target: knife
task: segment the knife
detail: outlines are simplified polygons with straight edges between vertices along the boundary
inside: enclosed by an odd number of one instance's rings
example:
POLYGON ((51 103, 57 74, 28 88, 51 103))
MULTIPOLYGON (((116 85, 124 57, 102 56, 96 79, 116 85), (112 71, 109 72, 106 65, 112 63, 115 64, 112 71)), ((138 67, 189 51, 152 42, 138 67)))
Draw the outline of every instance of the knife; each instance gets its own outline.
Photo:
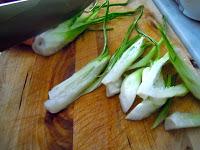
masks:
POLYGON ((86 8, 90 4, 91 4, 93 0, 14 0, 16 1, 10 0, 12 2, 6 2, 9 0, 3 0, 5 1, 0 0, 0 52, 23 41, 26 39, 36 35, 58 24, 67 19, 86 8))
POLYGON ((167 19, 169 23, 187 49, 193 59, 195 64, 199 67, 200 67, 200 22, 191 19, 182 14, 183 13, 179 10, 179 6, 175 3, 177 2, 170 0, 153 0, 153 1, 159 9, 164 16, 166 16, 167 19))

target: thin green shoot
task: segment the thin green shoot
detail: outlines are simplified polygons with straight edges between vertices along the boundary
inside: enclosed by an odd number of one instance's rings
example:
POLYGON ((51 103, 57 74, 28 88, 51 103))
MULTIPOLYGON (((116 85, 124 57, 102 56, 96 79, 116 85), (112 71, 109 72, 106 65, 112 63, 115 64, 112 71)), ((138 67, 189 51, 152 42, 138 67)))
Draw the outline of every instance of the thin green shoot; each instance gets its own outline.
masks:
MULTIPOLYGON (((168 98, 166 103, 164 104, 159 113, 155 121, 154 122, 152 127, 150 128, 153 129, 160 125, 165 119, 168 115, 169 113, 169 109, 172 103, 173 98, 168 98)), ((168 77, 167 75, 167 80, 166 84, 168 87, 172 85, 173 86, 174 86, 176 81, 177 75, 171 76, 170 74, 168 77)))

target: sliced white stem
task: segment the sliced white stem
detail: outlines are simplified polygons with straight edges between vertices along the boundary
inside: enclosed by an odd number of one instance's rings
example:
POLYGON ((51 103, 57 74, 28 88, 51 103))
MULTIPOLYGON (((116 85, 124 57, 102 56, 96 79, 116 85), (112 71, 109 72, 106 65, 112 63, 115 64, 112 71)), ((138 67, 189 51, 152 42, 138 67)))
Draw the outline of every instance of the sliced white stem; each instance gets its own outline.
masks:
POLYGON ((98 63, 97 63, 95 67, 86 75, 84 74, 82 78, 82 81, 76 80, 67 87, 65 88, 65 92, 63 93, 59 96, 53 99, 49 100, 46 101, 44 105, 47 110, 52 113, 56 113, 62 110, 68 106, 68 105, 81 96, 82 92, 95 80, 105 67, 108 62, 109 58, 110 57, 106 57, 102 59, 104 60, 96 60, 100 62, 98 63))
MULTIPOLYGON (((163 105, 165 104, 167 99, 159 99, 148 97, 140 103, 127 115, 126 119, 133 120, 141 120, 148 117, 149 116, 159 108, 163 105)), ((164 87, 164 82, 162 74, 161 73, 156 77, 154 85, 157 87, 164 87)), ((145 71, 144 69, 143 73, 145 71)), ((148 71, 147 69, 146 71, 148 71)))
POLYGON ((136 97, 137 90, 141 82, 142 74, 143 69, 140 69, 136 71, 129 75, 123 80, 121 88, 119 97, 120 99, 121 106, 124 113, 126 113, 130 108, 134 102, 134 101, 136 97))
POLYGON ((141 46, 142 46, 144 39, 143 37, 142 37, 123 53, 123 54, 116 63, 110 71, 105 77, 102 81, 103 84, 106 85, 110 83, 114 82, 120 79, 122 75, 133 62, 142 54, 141 46))
POLYGON ((79 72, 74 73, 71 77, 62 82, 54 87, 49 91, 49 99, 54 99, 60 95, 61 94, 65 92, 66 92, 66 87, 67 87, 72 83, 75 81, 77 81, 77 80, 81 82, 83 80, 80 78, 83 78, 84 74, 88 74, 88 71, 89 73, 92 69, 93 68, 98 64, 98 61, 93 61, 89 63, 78 71, 79 72))
POLYGON ((79 16, 75 16, 68 20, 62 23, 55 28, 53 29, 48 30, 45 32, 37 36, 36 37, 32 46, 33 50, 37 53, 44 56, 48 56, 51 55, 55 53, 59 50, 63 48, 63 47, 71 42, 80 34, 87 28, 87 26, 79 27, 77 26, 82 23, 83 23, 91 17, 92 18, 96 16, 96 13, 92 15, 90 14, 92 13, 83 13, 79 16), (73 25, 75 25, 78 27, 74 29, 73 26, 73 25))
POLYGON ((67 31, 68 31, 70 27, 73 22, 73 19, 70 19, 66 21, 57 26, 55 29, 52 29, 48 30, 37 36, 36 37, 32 46, 33 50, 37 53, 44 56, 48 56, 55 53, 56 52, 61 48, 63 47, 65 40, 65 35, 67 31))
POLYGON ((120 91, 121 86, 122 82, 122 81, 121 77, 120 79, 114 82, 112 82, 106 85, 106 96, 109 97, 113 96, 119 93, 120 91))
POLYGON ((160 88, 155 87, 148 90, 149 91, 141 92, 141 93, 146 96, 157 98, 157 99, 162 98, 169 98, 177 96, 183 96, 187 94, 188 93, 188 89, 182 84, 181 84, 167 88, 164 87, 160 88))
POLYGON ((138 89, 137 94, 141 97, 145 99, 148 97, 145 93, 146 93, 155 86, 154 85, 154 84, 158 76, 161 71, 163 65, 167 62, 169 58, 168 53, 165 55, 160 59, 154 62, 154 63, 150 68, 146 69, 144 69, 142 77, 142 82, 139 88, 138 89))
MULTIPOLYGON (((139 88, 138 89, 137 94, 144 99, 148 99, 146 98, 149 97, 149 95, 147 93, 155 88, 155 83, 158 78, 159 75, 161 71, 163 65, 167 62, 169 58, 168 53, 166 54, 160 59, 154 62, 152 66, 150 67, 145 68, 142 75, 142 82, 139 88)), ((160 98, 159 96, 158 99, 160 98)), ((157 98, 156 96, 155 98, 157 98)), ((164 86, 163 87, 164 89, 164 86)))
POLYGON ((165 119, 165 130, 170 130, 183 128, 196 127, 200 126, 200 114, 190 113, 176 112, 174 113, 165 119))
POLYGON ((144 100, 135 107, 126 117, 126 119, 131 120, 140 120, 144 119, 148 117, 160 107, 161 106, 157 105, 150 100, 148 99, 146 100, 144 100))

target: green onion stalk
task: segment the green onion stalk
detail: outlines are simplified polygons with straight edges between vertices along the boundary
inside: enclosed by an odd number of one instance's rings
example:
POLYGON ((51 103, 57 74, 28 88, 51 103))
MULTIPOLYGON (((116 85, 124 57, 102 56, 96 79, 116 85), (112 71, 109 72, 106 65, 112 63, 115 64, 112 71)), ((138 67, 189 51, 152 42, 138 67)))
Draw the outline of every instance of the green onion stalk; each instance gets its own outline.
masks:
POLYGON ((165 119, 165 130, 171 130, 185 128, 195 127, 199 127, 200 125, 200 115, 199 113, 195 113, 181 112, 176 112, 174 113, 165 119))
MULTIPOLYGON (((168 115, 170 107, 172 103, 173 98, 168 98, 166 103, 164 104, 159 113, 157 117, 152 126, 152 129, 156 128, 156 127, 162 123, 168 115)), ((173 75, 169 75, 167 76, 167 80, 166 84, 169 85, 170 85, 171 82, 171 85, 175 85, 177 75, 176 77, 176 75, 172 76, 173 75)))
POLYGON ((160 31, 164 40, 165 43, 168 50, 170 60, 176 70, 183 81, 185 85, 188 89, 196 98, 200 100, 200 75, 196 69, 191 65, 187 63, 186 62, 183 58, 183 56, 182 58, 179 51, 178 53, 178 49, 176 49, 173 47, 166 34, 163 30, 161 26, 160 28, 160 31))
POLYGON ((106 84, 106 95, 109 97, 114 95, 120 92, 120 89, 122 81, 122 76, 127 69, 143 52, 146 47, 144 45, 144 38, 143 38, 139 35, 136 36, 130 39, 132 31, 135 29, 135 25, 138 19, 140 19, 141 13, 144 8, 144 6, 139 6, 136 10, 139 14, 139 16, 137 16, 136 20, 133 21, 129 27, 127 32, 120 46, 111 58, 108 66, 106 71, 107 73, 103 79, 102 82, 105 86, 106 84))
POLYGON ((87 65, 71 76, 71 77, 59 84, 49 91, 49 98, 44 104, 45 108, 50 112, 52 113, 56 113, 62 110, 85 93, 85 92, 99 77, 106 67, 109 61, 110 57, 108 50, 108 43, 106 27, 106 22, 107 22, 109 18, 107 18, 109 15, 109 2, 110 1, 106 0, 107 5, 104 20, 103 26, 104 36, 105 41, 104 42, 104 47, 101 54, 95 59, 87 64, 87 65))
POLYGON ((165 104, 168 98, 176 96, 184 96, 188 91, 186 87, 182 84, 174 86, 170 86, 171 83, 165 87, 165 86, 161 71, 163 66, 169 59, 168 53, 159 59, 154 61, 152 65, 152 66, 144 68, 142 75, 142 81, 139 87, 138 86, 137 95, 138 95, 144 100, 136 106, 127 116, 126 118, 132 120, 140 120, 145 118, 149 116, 154 112, 156 111, 165 104))
MULTIPOLYGON (((71 42, 75 39, 82 33, 91 25, 101 23, 105 20, 105 15, 101 16, 98 16, 99 13, 102 7, 106 5, 104 3, 97 8, 90 10, 92 11, 86 12, 84 11, 79 13, 71 18, 60 24, 55 28, 47 31, 37 36, 36 37, 32 46, 33 50, 37 53, 44 56, 48 56, 53 54, 55 53, 71 42)), ((107 17, 107 21, 114 19, 118 17, 134 15, 135 11, 127 11, 125 12, 117 12, 109 13, 107 17)))

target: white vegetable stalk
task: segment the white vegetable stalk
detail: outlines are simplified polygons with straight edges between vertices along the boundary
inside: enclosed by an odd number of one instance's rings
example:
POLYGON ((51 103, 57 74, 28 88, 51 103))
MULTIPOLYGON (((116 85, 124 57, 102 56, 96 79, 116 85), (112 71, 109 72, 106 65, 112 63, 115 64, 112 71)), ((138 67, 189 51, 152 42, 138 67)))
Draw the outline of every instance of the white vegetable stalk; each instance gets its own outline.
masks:
POLYGON ((198 71, 198 69, 196 69, 190 64, 185 61, 181 55, 181 52, 174 48, 167 37, 165 31, 164 33, 163 29, 160 29, 161 32, 164 40, 166 44, 166 46, 169 52, 170 58, 171 63, 172 63, 176 70, 179 74, 181 78, 184 82, 186 86, 195 97, 200 100, 200 91, 199 93, 200 85, 200 75, 198 71))
POLYGON ((70 86, 69 85, 73 83, 78 80, 79 81, 81 82, 81 78, 85 77, 84 76, 84 74, 88 74, 96 65, 99 62, 97 61, 93 61, 89 63, 78 71, 79 72, 74 73, 71 77, 62 82, 54 87, 49 91, 49 99, 54 99, 59 96, 63 93, 66 92, 66 88, 70 86))
POLYGON ((106 85, 106 96, 109 97, 113 96, 119 93, 120 92, 120 88, 122 83, 122 79, 120 78, 118 81, 112 82, 106 85))
MULTIPOLYGON (((140 103, 127 115, 126 119, 133 120, 141 120, 148 117, 149 116, 154 112, 160 108, 161 106, 165 104, 167 100, 166 98, 162 99, 158 99, 149 97, 145 99, 140 103)), ((155 80, 156 82, 154 83, 156 87, 164 87, 164 82, 162 74, 159 74, 155 80)), ((143 73, 145 71, 144 69, 143 73)))
POLYGON ((168 53, 165 55, 160 59, 154 62, 154 63, 149 69, 149 66, 146 70, 146 67, 143 72, 142 78, 142 82, 138 89, 137 94, 144 99, 145 99, 149 96, 146 93, 153 88, 154 88, 154 84, 159 75, 161 71, 162 67, 169 59, 168 53))
POLYGON ((151 97, 159 99, 160 98, 169 98, 177 96, 184 96, 188 93, 188 89, 182 84, 181 84, 167 88, 163 87, 161 88, 157 88, 155 87, 148 90, 150 91, 145 91, 145 95, 151 97))
POLYGON ((138 88, 141 82, 142 74, 143 69, 140 69, 136 71, 129 75, 123 80, 121 88, 119 97, 120 99, 121 106, 124 113, 126 113, 130 108, 134 102, 138 88))
MULTIPOLYGON (((37 36, 36 37, 32 46, 33 50, 37 53, 44 56, 48 56, 53 54, 57 52, 57 51, 61 49, 66 45, 71 42, 81 33, 87 28, 87 26, 79 27, 81 28, 76 28, 76 30, 73 30, 73 25, 79 25, 81 21, 82 22, 86 21, 90 16, 91 18, 91 13, 84 13, 79 17, 74 17, 66 21, 59 25, 54 29, 51 29, 37 36)), ((93 16, 95 16, 94 14, 93 16)))
POLYGON ((196 127, 200 126, 200 114, 190 113, 176 112, 174 113, 165 119, 165 130, 170 130, 183 128, 196 127))
POLYGON ((126 117, 126 119, 131 120, 140 120, 144 119, 148 117, 159 108, 162 106, 157 105, 153 102, 152 101, 151 99, 147 99, 145 100, 144 100, 135 107, 126 117))
POLYGON ((145 99, 148 97, 152 97, 156 99, 170 98, 176 96, 183 96, 187 94, 188 93, 188 89, 182 84, 176 86, 168 87, 159 87, 159 88, 154 86, 155 81, 162 68, 162 66, 166 63, 169 58, 168 53, 167 54, 157 61, 149 68, 149 67, 144 69, 143 74, 142 82, 137 92, 137 94, 141 97, 145 99))
POLYGON ((64 93, 61 94, 52 99, 47 100, 44 105, 47 110, 52 113, 56 113, 62 110, 82 95, 82 93, 94 80, 98 78, 99 74, 100 74, 107 64, 109 60, 109 56, 105 57, 102 60, 96 59, 96 62, 91 62, 95 64, 90 71, 87 72, 82 74, 77 80, 71 81, 64 89, 63 87, 64 93))
POLYGON ((144 38, 142 37, 129 48, 125 51, 119 59, 108 73, 103 79, 102 82, 105 86, 106 85, 107 96, 109 97, 119 93, 120 92, 121 82, 121 77, 122 75, 133 62, 143 53, 143 49, 141 48, 144 42, 144 38))
POLYGON ((122 75, 133 62, 142 54, 141 47, 143 43, 144 39, 143 37, 142 37, 123 53, 123 54, 115 64, 108 74, 105 77, 102 81, 103 84, 106 85, 113 82, 118 81, 121 77, 122 75))

